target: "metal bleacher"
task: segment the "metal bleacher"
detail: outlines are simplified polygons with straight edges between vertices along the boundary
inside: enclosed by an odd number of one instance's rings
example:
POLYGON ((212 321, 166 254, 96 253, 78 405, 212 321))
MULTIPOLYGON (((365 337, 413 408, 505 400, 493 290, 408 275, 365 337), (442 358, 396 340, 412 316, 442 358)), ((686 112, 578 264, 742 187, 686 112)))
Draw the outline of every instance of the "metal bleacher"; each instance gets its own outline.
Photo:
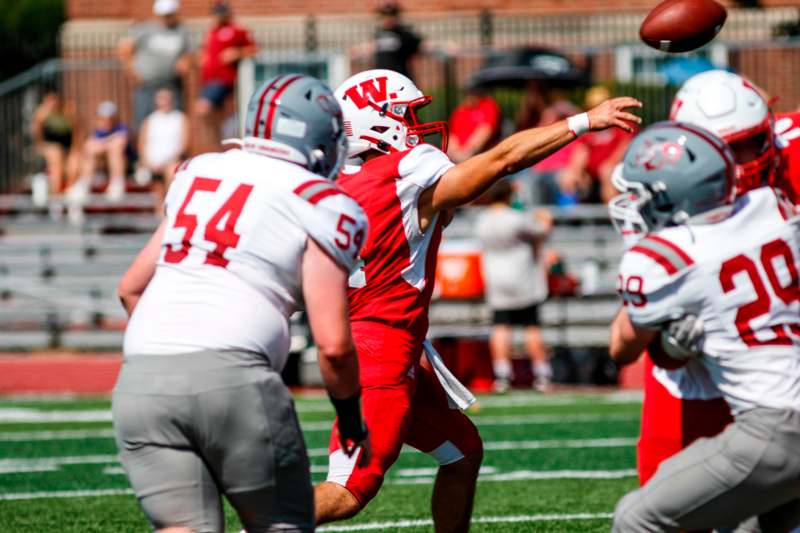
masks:
POLYGON ((159 222, 152 214, 152 197, 148 194, 129 194, 121 204, 110 203, 101 196, 93 197, 85 209, 85 218, 81 225, 67 223, 62 209, 42 208, 34 206, 27 195, 0 196, 0 322, 0 350, 29 350, 45 348, 63 348, 87 350, 120 349, 125 323, 125 314, 116 297, 116 283, 159 222))
MULTIPOLYGON (((559 254, 570 273, 582 282, 577 295, 566 297, 551 297, 539 310, 545 342, 549 345, 570 348, 601 348, 607 346, 609 323, 620 306, 616 290, 617 269, 622 252, 622 243, 609 221, 606 207, 599 205, 580 205, 565 210, 553 209, 555 226, 547 246, 559 254)), ((431 305, 430 337, 467 337, 488 338, 490 313, 484 302, 434 300, 431 305)), ((445 232, 445 238, 452 241, 459 240, 467 242, 473 238, 473 227, 479 208, 461 210, 445 232)))
MULTIPOLYGON (((84 221, 79 225, 71 225, 63 216, 63 210, 35 207, 27 195, 0 196, 0 351, 57 348, 80 350, 119 350, 125 325, 125 314, 116 297, 116 283, 157 225, 159 220, 152 214, 152 198, 147 194, 128 194, 122 203, 110 203, 101 196, 94 196, 86 207, 84 221)), ((582 280, 589 293, 578 296, 551 299, 542 308, 545 338, 549 345, 571 347, 602 347, 606 344, 608 324, 619 304, 614 291, 615 273, 622 246, 610 225, 604 208, 600 206, 579 206, 569 211, 555 211, 556 225, 550 244, 564 259, 570 271, 582 280)), ((481 301, 437 300, 431 306, 431 337, 487 337, 489 312, 481 301)), ((447 241, 470 240, 476 208, 461 211, 445 233, 447 241)))

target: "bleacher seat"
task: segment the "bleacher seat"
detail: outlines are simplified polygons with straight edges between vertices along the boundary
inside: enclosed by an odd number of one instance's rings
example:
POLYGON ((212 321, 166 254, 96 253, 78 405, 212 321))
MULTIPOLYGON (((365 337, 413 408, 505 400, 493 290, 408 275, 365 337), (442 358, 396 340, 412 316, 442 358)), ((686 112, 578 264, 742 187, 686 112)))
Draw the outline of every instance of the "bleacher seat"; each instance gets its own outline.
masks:
MULTIPOLYGON (((160 222, 152 213, 152 198, 145 194, 130 194, 120 203, 110 203, 101 196, 91 197, 82 225, 74 226, 61 219, 54 219, 50 210, 34 206, 28 196, 16 195, 0 197, 0 252, 0 350, 62 347, 86 350, 120 349, 126 316, 116 297, 116 282, 160 222)), ((555 212, 556 224, 549 246, 558 250, 571 270, 578 273, 588 261, 594 263, 597 274, 594 293, 587 295, 549 300, 541 309, 545 339, 550 345, 582 347, 606 345, 608 324, 618 306, 614 288, 621 244, 609 223, 602 206, 579 206, 571 211, 555 212)), ((437 300, 431 306, 431 337, 488 337, 489 312, 482 302, 437 300)), ((448 240, 471 239, 477 209, 462 209, 444 233, 448 240)))

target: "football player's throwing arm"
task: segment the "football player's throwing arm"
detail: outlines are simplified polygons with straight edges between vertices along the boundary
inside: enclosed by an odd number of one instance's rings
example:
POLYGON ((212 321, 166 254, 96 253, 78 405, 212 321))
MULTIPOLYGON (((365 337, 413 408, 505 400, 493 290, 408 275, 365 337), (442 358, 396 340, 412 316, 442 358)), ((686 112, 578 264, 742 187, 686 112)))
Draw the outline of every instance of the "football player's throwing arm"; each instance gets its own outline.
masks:
POLYGON ((528 129, 510 136, 491 149, 475 156, 451 168, 433 185, 422 193, 419 202, 420 224, 423 231, 438 212, 463 205, 477 198, 500 178, 531 166, 565 146, 579 135, 590 130, 594 131, 617 127, 629 132, 633 131, 633 124, 641 123, 641 118, 629 112, 630 108, 641 108, 641 102, 631 97, 621 97, 609 100, 584 113, 544 127, 528 129))
POLYGON ((336 410, 339 421, 339 437, 344 451, 350 457, 360 445, 363 451, 361 461, 369 461, 369 449, 366 428, 363 423, 360 410, 360 391, 357 356, 351 335, 346 287, 348 274, 323 251, 313 240, 309 239, 302 265, 303 293, 311 331, 318 350, 319 365, 323 380, 336 410))

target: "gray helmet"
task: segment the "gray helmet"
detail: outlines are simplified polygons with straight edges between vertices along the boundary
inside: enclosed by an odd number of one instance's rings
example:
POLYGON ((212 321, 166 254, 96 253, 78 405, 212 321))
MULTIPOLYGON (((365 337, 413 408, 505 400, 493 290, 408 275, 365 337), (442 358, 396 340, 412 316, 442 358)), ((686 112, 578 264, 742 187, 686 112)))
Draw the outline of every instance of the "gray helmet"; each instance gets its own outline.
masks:
POLYGON ((347 143, 343 127, 341 109, 329 87, 316 78, 301 74, 283 74, 262 83, 251 97, 248 105, 242 149, 298 163, 321 176, 331 179, 336 176, 346 156, 347 143))
POLYGON ((613 222, 623 236, 643 234, 690 221, 694 223, 710 223, 723 219, 730 214, 734 196, 735 164, 734 157, 727 144, 706 130, 690 124, 664 121, 654 124, 640 132, 631 143, 625 154, 621 171, 615 172, 612 178, 613 184, 623 193, 609 202, 609 210, 613 222))

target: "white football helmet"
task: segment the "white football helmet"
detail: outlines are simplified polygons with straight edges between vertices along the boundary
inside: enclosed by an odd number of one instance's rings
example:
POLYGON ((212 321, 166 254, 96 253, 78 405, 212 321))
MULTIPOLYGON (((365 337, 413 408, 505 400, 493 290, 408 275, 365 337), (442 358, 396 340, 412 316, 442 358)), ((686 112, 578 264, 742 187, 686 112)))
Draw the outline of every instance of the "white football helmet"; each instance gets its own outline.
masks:
POLYGON ((359 73, 349 78, 334 92, 343 112, 345 133, 349 142, 348 156, 353 157, 372 149, 385 153, 392 153, 412 148, 423 142, 425 135, 442 134, 442 151, 446 150, 447 142, 447 127, 445 122, 420 123, 415 112, 431 102, 432 97, 423 94, 409 78, 393 71, 384 69, 374 69, 359 73))
POLYGON ((743 77, 723 70, 712 70, 695 75, 686 81, 674 98, 670 113, 670 120, 689 123, 705 128, 720 137, 729 144, 735 156, 737 165, 737 181, 736 186, 738 194, 773 182, 777 165, 777 153, 774 142, 773 119, 769 106, 756 87, 743 77))

